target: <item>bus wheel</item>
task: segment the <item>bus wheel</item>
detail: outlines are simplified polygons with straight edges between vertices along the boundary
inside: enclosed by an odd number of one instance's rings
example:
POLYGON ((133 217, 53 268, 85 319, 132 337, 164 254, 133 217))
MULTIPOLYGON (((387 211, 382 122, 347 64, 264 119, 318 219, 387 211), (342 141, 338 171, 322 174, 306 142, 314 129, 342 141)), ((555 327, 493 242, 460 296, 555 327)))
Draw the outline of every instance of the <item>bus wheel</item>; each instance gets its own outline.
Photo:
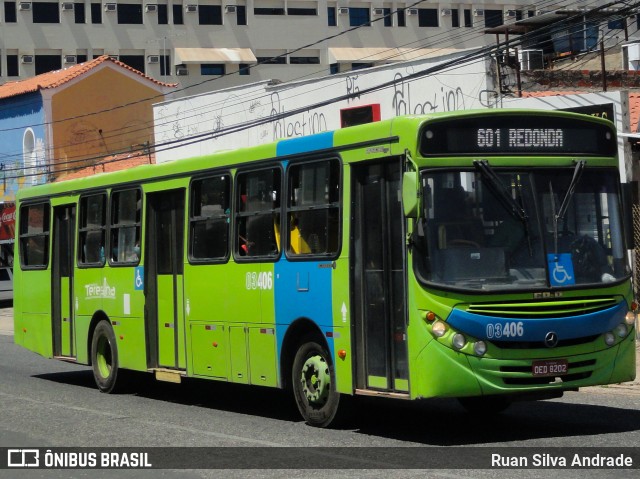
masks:
POLYGON ((476 415, 489 415, 501 413, 511 405, 511 399, 507 396, 483 396, 479 397, 462 397, 457 399, 463 407, 470 413, 476 415))
POLYGON ((95 381, 100 391, 107 393, 114 392, 118 375, 118 356, 116 338, 111 325, 106 321, 100 321, 96 327, 92 339, 91 350, 91 354, 93 373, 95 381))
POLYGON ((292 381, 296 403, 299 410, 305 420, 309 425, 317 427, 326 427, 330 425, 336 416, 341 395, 336 391, 335 378, 333 367, 329 361, 329 354, 325 349, 315 342, 307 342, 300 347, 295 357, 292 372, 292 381))

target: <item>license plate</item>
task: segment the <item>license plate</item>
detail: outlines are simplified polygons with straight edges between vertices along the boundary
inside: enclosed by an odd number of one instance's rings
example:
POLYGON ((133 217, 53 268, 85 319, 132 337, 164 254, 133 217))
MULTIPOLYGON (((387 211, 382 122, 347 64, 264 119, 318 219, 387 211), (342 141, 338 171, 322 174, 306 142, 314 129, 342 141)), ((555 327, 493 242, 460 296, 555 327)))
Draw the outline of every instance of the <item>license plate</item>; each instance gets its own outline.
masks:
POLYGON ((564 359, 555 359, 557 360, 552 360, 534 361, 532 365, 532 373, 534 377, 555 376, 559 376, 564 375, 568 373, 568 360, 564 359))

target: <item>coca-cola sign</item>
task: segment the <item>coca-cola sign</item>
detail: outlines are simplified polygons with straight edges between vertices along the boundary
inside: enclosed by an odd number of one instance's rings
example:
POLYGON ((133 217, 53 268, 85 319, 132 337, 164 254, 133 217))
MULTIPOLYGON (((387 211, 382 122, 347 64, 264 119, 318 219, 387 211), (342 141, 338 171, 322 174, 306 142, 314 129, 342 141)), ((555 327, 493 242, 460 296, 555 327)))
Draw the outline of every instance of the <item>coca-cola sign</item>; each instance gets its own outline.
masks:
POLYGON ((0 241, 9 240, 13 240, 15 236, 15 218, 16 212, 15 203, 2 203, 0 206, 0 241))

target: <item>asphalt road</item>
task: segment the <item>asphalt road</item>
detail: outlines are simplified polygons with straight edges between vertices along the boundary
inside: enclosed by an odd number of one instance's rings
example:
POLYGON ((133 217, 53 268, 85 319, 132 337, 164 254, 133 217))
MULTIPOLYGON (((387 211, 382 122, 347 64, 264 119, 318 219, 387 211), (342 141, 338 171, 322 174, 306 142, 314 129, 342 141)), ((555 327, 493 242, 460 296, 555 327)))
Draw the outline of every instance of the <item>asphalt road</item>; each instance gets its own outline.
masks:
POLYGON ((477 418, 470 416, 453 400, 442 399, 411 402, 357 398, 353 423, 338 430, 322 430, 309 427, 299 417, 290 397, 282 391, 193 380, 178 385, 156 382, 148 375, 139 375, 130 391, 116 395, 101 394, 96 388, 89 368, 42 358, 15 345, 10 334, 0 335, 0 447, 96 447, 260 447, 292 446, 308 448, 309 469, 290 470, 270 469, 114 471, 110 470, 34 470, 30 471, 0 470, 0 477, 92 478, 131 477, 199 478, 204 477, 341 477, 444 477, 448 478, 537 477, 638 477, 638 470, 516 470, 500 471, 485 469, 383 470, 375 460, 359 469, 333 470, 332 461, 344 461, 360 447, 376 447, 393 455, 394 448, 417 447, 426 454, 444 454, 437 446, 498 448, 503 447, 604 447, 619 448, 640 445, 640 389, 633 384, 586 389, 553 401, 516 403, 505 413, 496 417, 477 418), (319 454, 316 447, 338 447, 341 451, 334 457, 319 454))

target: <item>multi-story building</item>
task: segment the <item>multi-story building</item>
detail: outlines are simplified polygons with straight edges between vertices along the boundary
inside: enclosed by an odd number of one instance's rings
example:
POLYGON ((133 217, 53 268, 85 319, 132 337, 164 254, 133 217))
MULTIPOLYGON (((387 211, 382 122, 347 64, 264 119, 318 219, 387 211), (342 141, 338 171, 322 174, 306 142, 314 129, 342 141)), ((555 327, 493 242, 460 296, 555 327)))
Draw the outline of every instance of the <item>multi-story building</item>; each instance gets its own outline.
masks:
POLYGON ((452 1, 312 0, 88 0, 81 1, 13 0, 0 2, 0 83, 22 79, 108 54, 143 73, 160 80, 180 83, 186 95, 270 79, 286 81, 325 75, 371 65, 418 58, 424 53, 442 49, 475 47, 494 41, 493 36, 484 34, 484 29, 523 19, 560 8, 592 8, 606 2, 586 0, 560 1, 488 1, 481 3, 460 3, 452 1))

